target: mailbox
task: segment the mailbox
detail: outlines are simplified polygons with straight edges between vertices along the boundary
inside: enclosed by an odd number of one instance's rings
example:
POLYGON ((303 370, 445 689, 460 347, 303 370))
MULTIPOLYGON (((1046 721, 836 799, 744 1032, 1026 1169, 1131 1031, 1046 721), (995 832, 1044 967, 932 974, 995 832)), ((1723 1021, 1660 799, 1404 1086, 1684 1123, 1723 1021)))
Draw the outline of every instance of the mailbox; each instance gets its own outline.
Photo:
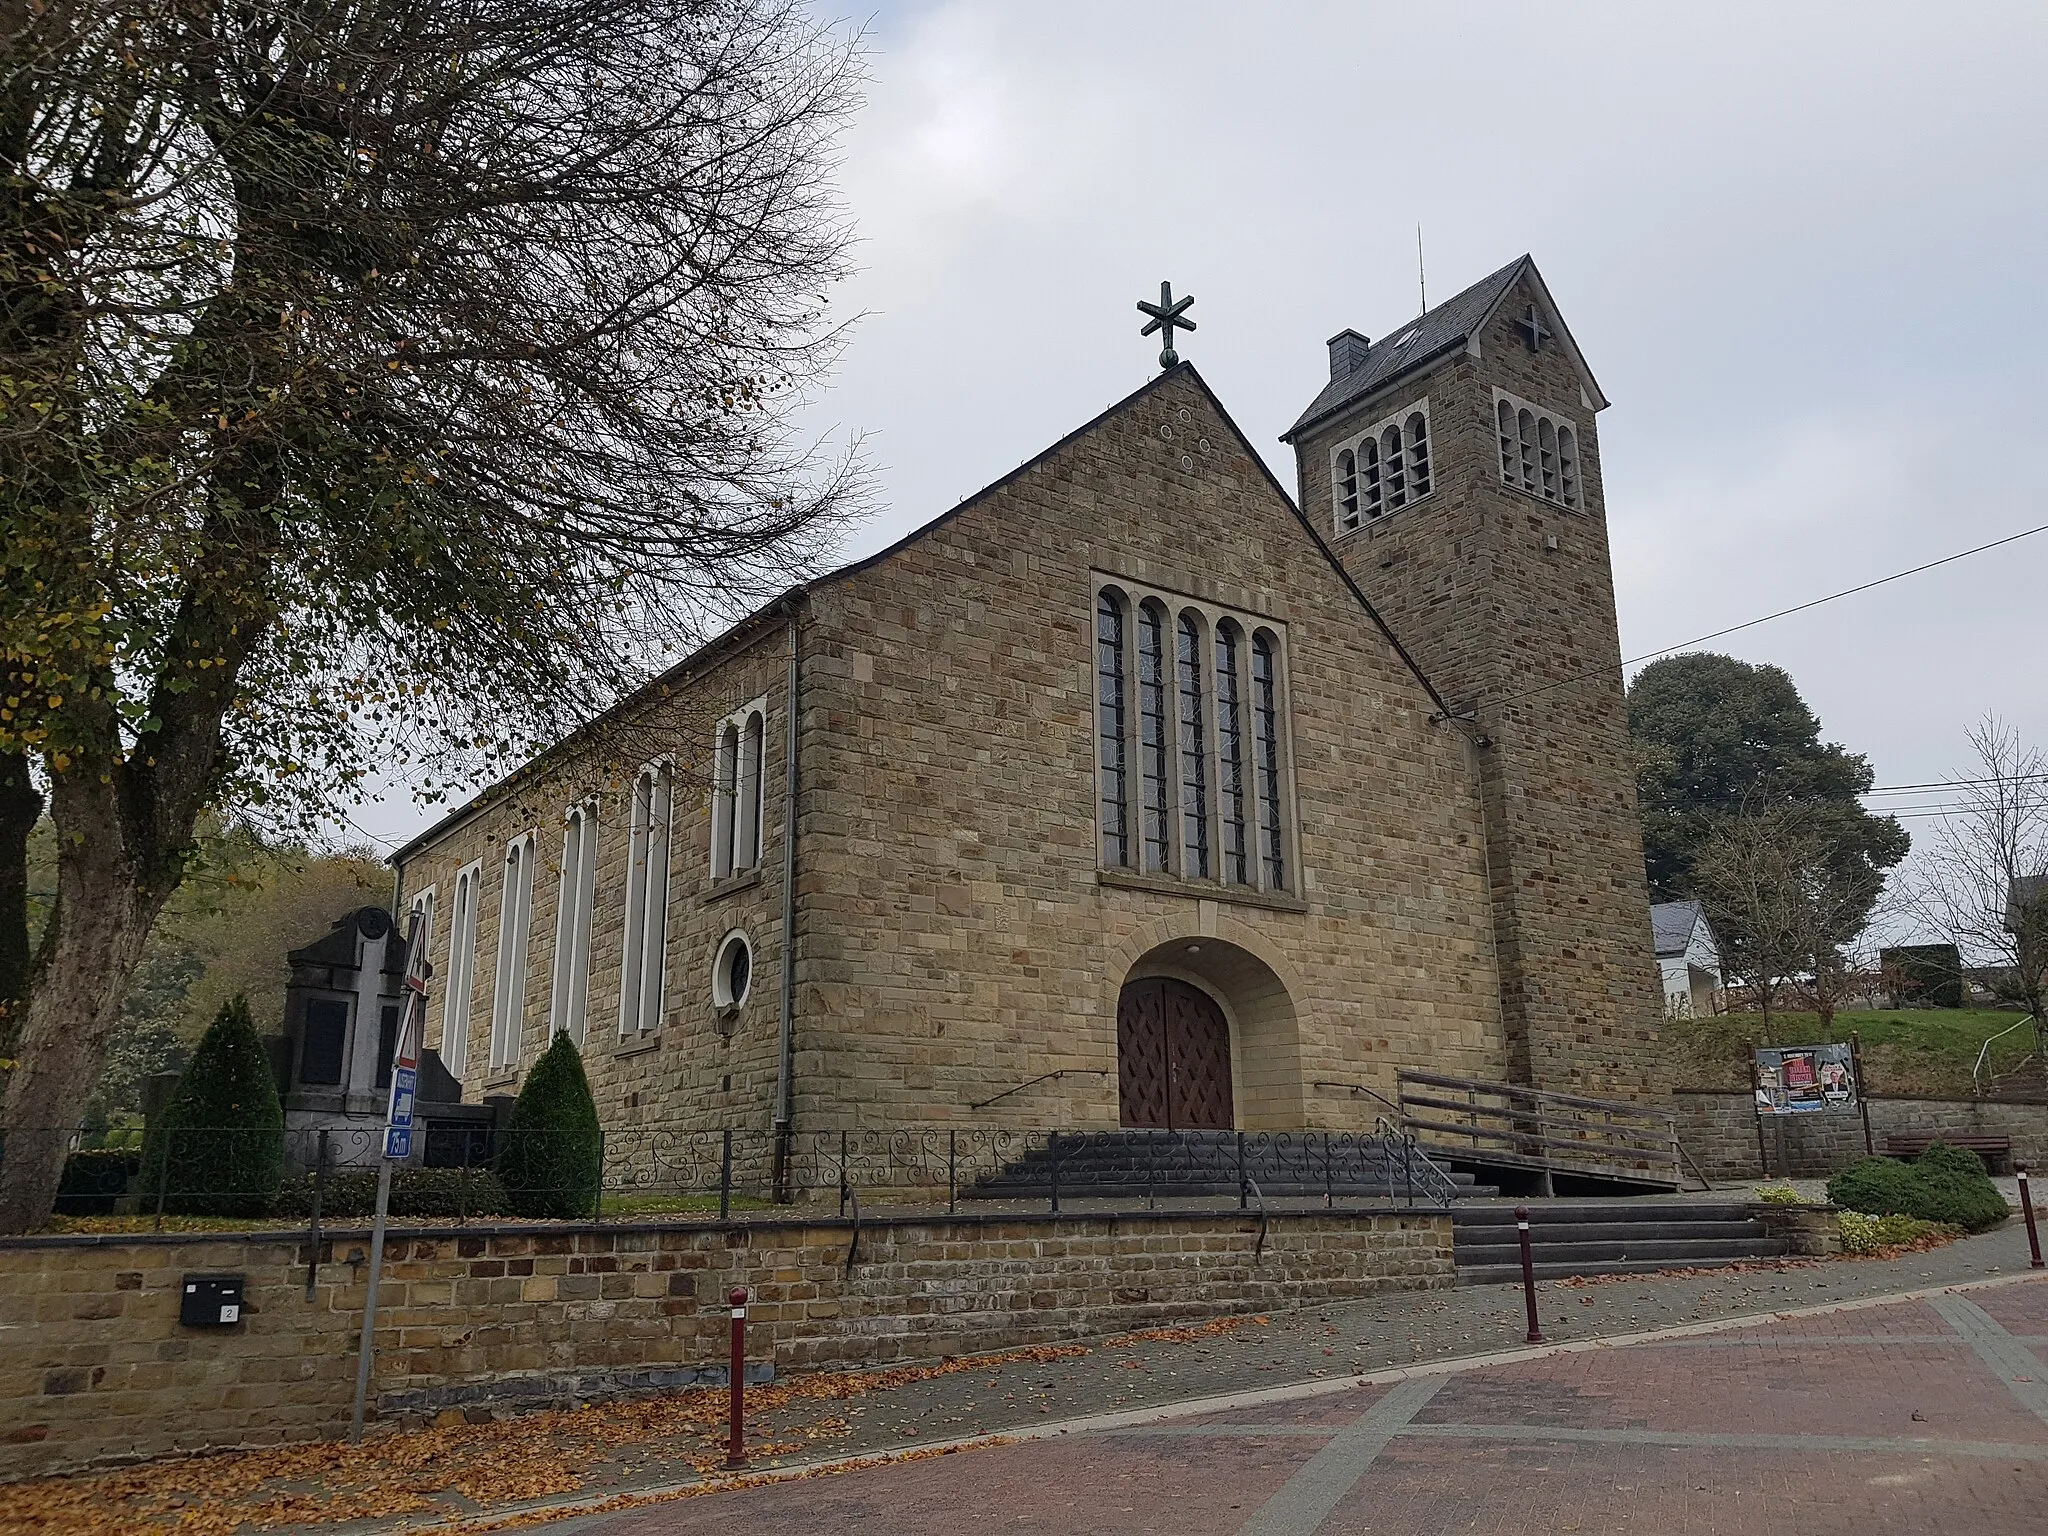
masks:
POLYGON ((183 1277, 180 1319, 181 1325, 198 1328, 219 1328, 235 1326, 240 1322, 244 1300, 245 1276, 238 1274, 188 1274, 183 1277))

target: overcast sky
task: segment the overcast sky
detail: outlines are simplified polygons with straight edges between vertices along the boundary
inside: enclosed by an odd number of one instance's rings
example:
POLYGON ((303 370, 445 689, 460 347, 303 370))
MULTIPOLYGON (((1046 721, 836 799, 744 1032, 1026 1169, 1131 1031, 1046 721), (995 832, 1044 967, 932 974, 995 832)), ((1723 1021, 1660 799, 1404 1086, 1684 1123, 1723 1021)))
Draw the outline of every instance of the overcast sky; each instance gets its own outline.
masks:
MULTIPOLYGON (((1417 312, 1416 227, 1423 226, 1430 296, 1440 300, 1525 251, 1532 252, 1612 404, 1600 422, 1624 650, 1630 657, 2048 520, 2048 405, 2040 378, 2048 335, 2039 289, 2048 248, 2048 6, 2029 4, 1461 4, 935 2, 888 4, 872 15, 869 100, 845 141, 844 192, 862 240, 839 310, 864 315, 814 422, 866 437, 880 510, 845 553, 875 549, 1015 466, 1151 376, 1156 351, 1132 305, 1166 278, 1195 297, 1200 330, 1180 344, 1290 487, 1292 457, 1275 441, 1327 375, 1323 339, 1346 325, 1379 337, 1417 312)), ((1870 756, 1883 785, 1961 773, 1967 725, 1994 710, 2048 746, 2047 533, 1988 555, 1715 643, 1714 648, 1787 667, 1832 738, 1870 756)), ((428 820, 397 799, 356 814, 365 831, 400 837, 428 820)))

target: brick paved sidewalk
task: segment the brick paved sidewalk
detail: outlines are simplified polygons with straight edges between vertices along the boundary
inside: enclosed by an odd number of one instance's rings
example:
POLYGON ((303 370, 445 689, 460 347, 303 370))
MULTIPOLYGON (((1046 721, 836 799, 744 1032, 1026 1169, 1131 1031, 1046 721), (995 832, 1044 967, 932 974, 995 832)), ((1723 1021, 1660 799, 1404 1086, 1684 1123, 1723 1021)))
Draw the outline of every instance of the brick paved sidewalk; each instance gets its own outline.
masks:
POLYGON ((741 1527, 804 1536, 865 1532, 935 1536, 987 1529, 1055 1536, 1427 1536, 1437 1533, 1729 1533, 1790 1530, 1805 1536, 1871 1536, 1966 1529, 1974 1536, 2020 1536, 2048 1525, 2048 1281, 2030 1280, 1703 1333, 1468 1368, 1439 1366, 1395 1382, 1312 1396, 1276 1392, 1198 1417, 1090 1429, 933 1460, 910 1460, 822 1479, 784 1482, 539 1526, 555 1536, 704 1536, 741 1527))

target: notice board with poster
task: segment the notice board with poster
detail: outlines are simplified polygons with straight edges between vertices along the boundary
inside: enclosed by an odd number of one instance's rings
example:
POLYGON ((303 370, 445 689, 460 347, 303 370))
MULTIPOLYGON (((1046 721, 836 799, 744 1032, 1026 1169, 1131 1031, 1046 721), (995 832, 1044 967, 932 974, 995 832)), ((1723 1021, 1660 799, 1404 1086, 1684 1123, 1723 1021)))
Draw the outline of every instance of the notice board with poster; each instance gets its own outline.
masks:
POLYGON ((1860 1108, 1854 1047, 1849 1042, 1802 1047, 1758 1048, 1755 1052, 1755 1111, 1760 1115, 1842 1112, 1857 1112, 1860 1108))

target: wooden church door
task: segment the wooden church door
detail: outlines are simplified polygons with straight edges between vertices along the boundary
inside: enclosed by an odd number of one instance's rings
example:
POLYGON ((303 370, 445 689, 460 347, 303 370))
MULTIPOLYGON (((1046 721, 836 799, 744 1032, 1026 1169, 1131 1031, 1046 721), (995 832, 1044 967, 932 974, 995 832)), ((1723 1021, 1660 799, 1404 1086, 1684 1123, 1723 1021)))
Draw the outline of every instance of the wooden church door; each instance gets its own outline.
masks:
POLYGON ((1118 1013, 1118 1054, 1121 1125, 1135 1128, 1230 1129, 1233 1119, 1228 1025, 1218 1005, 1201 990, 1177 980, 1158 978, 1131 982, 1121 990, 1118 1013))

